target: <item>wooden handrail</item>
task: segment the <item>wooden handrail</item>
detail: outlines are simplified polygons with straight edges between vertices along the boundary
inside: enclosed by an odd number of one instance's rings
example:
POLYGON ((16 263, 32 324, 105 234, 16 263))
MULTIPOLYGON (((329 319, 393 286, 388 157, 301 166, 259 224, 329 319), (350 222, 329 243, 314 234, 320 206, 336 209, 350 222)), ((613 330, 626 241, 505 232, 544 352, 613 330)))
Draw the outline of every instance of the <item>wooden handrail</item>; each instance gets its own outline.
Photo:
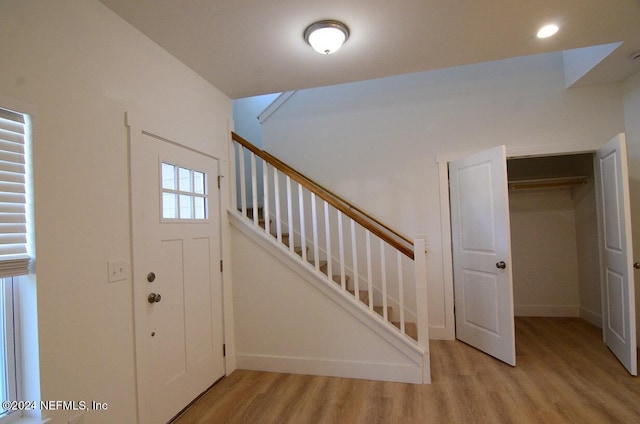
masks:
POLYGON ((300 173, 293 168, 266 152, 258 148, 242 137, 234 132, 232 132, 232 139, 274 167, 282 172, 307 189, 312 192, 380 238, 393 247, 411 259, 414 260, 414 248, 413 243, 410 239, 387 226, 349 202, 300 173))

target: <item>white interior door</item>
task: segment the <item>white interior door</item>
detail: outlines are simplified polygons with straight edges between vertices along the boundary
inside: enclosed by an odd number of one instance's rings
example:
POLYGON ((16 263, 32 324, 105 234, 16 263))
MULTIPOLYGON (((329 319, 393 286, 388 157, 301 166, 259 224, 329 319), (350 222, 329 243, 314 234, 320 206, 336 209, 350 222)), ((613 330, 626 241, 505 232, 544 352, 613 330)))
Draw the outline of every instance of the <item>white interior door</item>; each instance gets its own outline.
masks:
POLYGON ((456 337, 461 340, 513 366, 516 362, 510 240, 510 228, 508 202, 508 189, 505 146, 501 146, 449 163, 449 170, 455 303, 456 337))
POLYGON ((620 134, 598 151, 596 157, 596 170, 598 189, 598 200, 602 269, 603 336, 605 342, 617 357, 632 375, 637 375, 636 323, 631 223, 626 146, 624 136, 620 134))
POLYGON ((133 246, 134 313, 136 324, 136 352, 140 423, 166 423, 224 374, 222 294, 220 263, 220 224, 219 191, 217 187, 218 162, 215 158, 188 149, 131 127, 131 195, 133 246))

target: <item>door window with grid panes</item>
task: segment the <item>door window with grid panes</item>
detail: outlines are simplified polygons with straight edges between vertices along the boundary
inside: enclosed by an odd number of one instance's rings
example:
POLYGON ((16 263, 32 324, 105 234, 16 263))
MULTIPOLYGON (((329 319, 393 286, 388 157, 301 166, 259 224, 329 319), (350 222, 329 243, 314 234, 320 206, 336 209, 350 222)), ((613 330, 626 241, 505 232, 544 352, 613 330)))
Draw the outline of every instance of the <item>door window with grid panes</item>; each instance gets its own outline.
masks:
POLYGON ((163 221, 191 220, 198 221, 204 221, 208 219, 208 215, 207 211, 208 201, 206 182, 206 174, 197 170, 191 169, 174 164, 163 162, 161 164, 162 210, 162 217, 163 221))

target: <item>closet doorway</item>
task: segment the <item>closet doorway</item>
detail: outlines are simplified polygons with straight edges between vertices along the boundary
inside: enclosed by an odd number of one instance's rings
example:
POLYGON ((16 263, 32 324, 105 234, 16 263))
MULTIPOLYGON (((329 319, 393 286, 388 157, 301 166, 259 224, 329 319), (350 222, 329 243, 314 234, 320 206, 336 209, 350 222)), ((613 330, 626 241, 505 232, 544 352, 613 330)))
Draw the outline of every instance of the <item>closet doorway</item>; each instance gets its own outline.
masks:
POLYGON ((592 279, 593 271, 585 278, 581 287, 578 263, 597 264, 594 269, 600 294, 604 341, 632 375, 637 375, 636 329, 634 284, 626 145, 624 135, 620 134, 595 152, 592 169, 585 167, 589 157, 561 158, 548 158, 549 164, 566 159, 546 175, 541 169, 534 170, 536 158, 528 158, 529 162, 512 162, 511 183, 507 177, 506 148, 502 146, 449 162, 448 169, 456 338, 469 344, 515 367, 514 294, 514 268, 530 263, 532 271, 525 276, 533 278, 522 285, 518 315, 543 314, 567 314, 567 306, 573 316, 582 314, 593 321, 598 321, 597 294, 592 279), (595 180, 595 202, 597 213, 597 259, 589 245, 594 235, 586 229, 593 224, 593 208, 581 207, 576 210, 576 196, 581 196, 577 204, 593 204, 594 197, 589 194, 589 179, 595 180), (509 191, 527 190, 529 194, 569 183, 573 188, 570 197, 544 195, 520 197, 516 195, 511 203, 509 191), (516 248, 519 259, 512 262, 512 241, 509 203, 517 214, 516 231, 534 237, 516 248), (536 291, 534 287, 546 284, 562 294, 565 299, 551 301, 544 289, 536 291), (543 221, 548 221, 552 234, 545 234, 543 221), (552 249, 545 238, 555 239, 557 245, 552 249), (570 283, 566 285, 559 284, 559 274, 570 283), (537 253, 543 259, 538 263, 533 257, 537 253), (537 203, 538 212, 529 208, 537 203), (577 169, 582 172, 570 171, 564 167, 577 169), (584 247, 578 247, 579 236, 584 247), (567 176, 558 176, 559 170, 567 176), (540 204, 546 205, 541 212, 540 204))
POLYGON ((594 153, 583 154, 507 159, 511 237, 514 308, 514 316, 567 317, 580 317, 601 328, 602 318, 596 191, 594 176, 594 153))

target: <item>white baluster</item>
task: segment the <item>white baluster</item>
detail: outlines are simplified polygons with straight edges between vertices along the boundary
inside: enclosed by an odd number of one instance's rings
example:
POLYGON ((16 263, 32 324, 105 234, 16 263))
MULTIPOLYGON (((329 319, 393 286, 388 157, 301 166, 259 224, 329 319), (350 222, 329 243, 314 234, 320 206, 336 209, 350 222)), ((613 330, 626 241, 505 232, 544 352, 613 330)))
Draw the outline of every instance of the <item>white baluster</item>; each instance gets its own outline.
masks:
POLYGON ((230 190, 231 198, 231 204, 235 210, 238 206, 238 200, 237 191, 239 184, 237 170, 238 161, 237 160, 237 152, 240 146, 237 142, 231 140, 231 147, 233 155, 233 160, 230 161, 229 166, 229 175, 233 175, 232 179, 233 183, 231 186, 231 192, 230 190))
POLYGON ((243 216, 247 216, 246 193, 245 158, 245 153, 244 148, 240 145, 239 154, 239 167, 240 183, 241 205, 241 212, 243 216))
POLYGON ((263 168, 263 216, 265 224, 264 228, 266 233, 270 235, 270 213, 269 208, 270 204, 269 200, 270 192, 269 188, 268 167, 268 163, 265 161, 262 162, 263 168))
POLYGON ((291 180, 287 174, 286 179, 287 203, 288 225, 289 243, 289 247, 290 253, 294 254, 294 247, 293 216, 292 203, 291 180))
POLYGON ((330 224, 329 207, 328 202, 324 201, 325 232, 326 246, 327 268, 327 275, 329 279, 333 279, 332 268, 332 260, 331 243, 330 228, 330 224))
POLYGON ((381 283, 383 306, 383 316, 385 321, 389 321, 390 317, 388 317, 388 310, 387 287, 386 269, 385 248, 385 244, 383 240, 380 240, 380 250, 381 272, 381 276, 382 280, 381 283))
POLYGON ((352 219, 350 219, 351 227, 351 242, 353 270, 354 288, 354 292, 356 299, 360 300, 359 285, 358 262, 357 259, 357 248, 355 226, 355 221, 352 219))
POLYGON ((250 152, 251 177, 252 198, 252 202, 253 218, 254 225, 259 226, 258 207, 257 179, 256 160, 256 155, 252 152, 250 152))
POLYGON ((398 279, 398 283, 400 318, 400 329, 403 334, 405 333, 404 305, 403 285, 404 285, 403 279, 402 262, 402 255, 400 251, 396 251, 397 257, 398 279))
POLYGON ((300 227, 301 241, 301 256, 303 261, 307 262, 306 242, 305 219, 304 209, 304 205, 303 188, 301 184, 298 184, 298 190, 299 212, 300 227))
POLYGON ((320 265, 319 256, 318 235, 317 218, 316 201, 316 197, 315 193, 311 193, 311 207, 312 223, 313 245, 314 254, 313 259, 314 257, 314 263, 316 271, 319 271, 320 265))
POLYGON ((343 225, 342 215, 342 211, 337 211, 338 223, 338 235, 339 253, 341 284, 342 290, 346 290, 345 266, 344 253, 343 225))
POLYGON ((366 248, 367 270, 368 289, 369 309, 373 311, 373 305, 374 301, 373 296, 373 281, 372 272, 371 249, 371 235, 369 230, 366 230, 366 248))
POLYGON ((282 225, 281 212, 280 195, 279 178, 278 171, 275 167, 273 168, 274 194, 275 211, 276 229, 276 235, 278 243, 282 243, 282 225))

